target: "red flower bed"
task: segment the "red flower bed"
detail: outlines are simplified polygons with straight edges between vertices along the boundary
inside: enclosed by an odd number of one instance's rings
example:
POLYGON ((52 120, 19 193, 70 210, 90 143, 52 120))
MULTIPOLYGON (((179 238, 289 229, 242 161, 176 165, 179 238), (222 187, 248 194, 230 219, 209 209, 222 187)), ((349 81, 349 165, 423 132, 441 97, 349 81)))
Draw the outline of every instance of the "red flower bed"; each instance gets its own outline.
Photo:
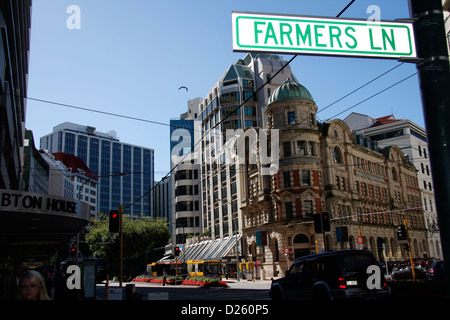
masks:
POLYGON ((206 282, 189 279, 182 281, 182 285, 191 285, 195 286, 212 287, 226 287, 228 286, 225 282, 221 281, 216 281, 206 282))
MULTIPOLYGON (((202 281, 196 279, 196 278, 194 279, 186 279, 181 282, 181 285, 202 286, 203 287, 226 287, 228 286, 225 282, 221 281, 202 281)), ((163 279, 144 276, 139 276, 135 278, 131 281, 138 282, 145 282, 161 284, 163 283, 163 279)), ((167 285, 168 284, 173 284, 176 282, 175 281, 171 279, 172 280, 166 280, 167 285)), ((178 284, 179 284, 181 280, 177 280, 178 284)))

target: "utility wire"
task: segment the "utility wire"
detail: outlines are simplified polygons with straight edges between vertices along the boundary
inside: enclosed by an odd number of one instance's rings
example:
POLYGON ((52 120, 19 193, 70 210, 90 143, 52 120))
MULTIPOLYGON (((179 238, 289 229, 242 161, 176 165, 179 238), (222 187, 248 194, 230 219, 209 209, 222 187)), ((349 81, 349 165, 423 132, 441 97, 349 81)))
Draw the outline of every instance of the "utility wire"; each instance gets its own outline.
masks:
POLYGON ((383 89, 363 100, 357 103, 334 115, 326 120, 324 121, 327 121, 338 116, 339 115, 367 101, 384 92, 407 80, 417 74, 417 72, 414 73, 393 84, 383 89))
POLYGON ((382 77, 387 74, 391 72, 406 62, 401 62, 403 63, 398 64, 392 68, 383 73, 367 82, 361 86, 357 88, 340 98, 336 100, 330 104, 320 109, 317 113, 323 112, 325 110, 344 99, 363 88, 382 77))
MULTIPOLYGON (((26 99, 39 102, 48 103, 64 107, 91 112, 123 118, 138 121, 149 123, 162 125, 172 127, 183 128, 182 126, 176 126, 165 123, 152 120, 145 119, 109 112, 87 108, 68 104, 62 103, 41 99, 30 97, 25 97, 26 99)), ((246 103, 254 98, 258 92, 264 88, 270 81, 287 67, 298 55, 295 55, 286 63, 274 74, 259 88, 248 98, 245 101, 235 108, 235 110, 215 124, 211 129, 214 129, 230 117, 246 103)), ((161 183, 162 179, 140 197, 125 207, 124 209, 130 207, 139 201, 153 190, 157 186, 161 183)), ((168 177, 189 154, 188 152, 163 178, 168 177)), ((340 17, 356 0, 351 0, 344 9, 342 9, 336 17, 340 17)), ((196 146, 202 141, 206 134, 202 136, 202 137, 191 150, 191 152, 194 151, 196 146)))
POLYGON ((83 107, 52 101, 41 99, 30 97, 25 97, 26 99, 39 102, 45 103, 52 104, 64 107, 69 108, 86 111, 102 114, 111 116, 124 118, 126 119, 144 122, 148 123, 161 125, 170 127, 181 128, 185 128, 182 126, 178 126, 152 120, 129 116, 110 112, 83 107))
MULTIPOLYGON (((245 101, 235 108, 235 110, 228 115, 213 126, 210 130, 215 128, 222 123, 231 116, 246 103, 255 97, 257 93, 269 83, 276 76, 288 66, 298 55, 293 55, 293 57, 285 64, 274 74, 259 88, 249 97, 245 101)), ((160 184, 162 180, 170 175, 184 160, 191 153, 187 153, 165 176, 161 180, 145 193, 139 198, 132 203, 125 207, 126 208, 130 207, 135 203, 139 201, 148 194, 156 187, 160 184)), ((344 9, 342 9, 336 17, 341 16, 356 0, 351 0, 344 9)), ((191 152, 193 152, 198 144, 202 141, 206 134, 206 132, 196 144, 192 147, 191 152)))

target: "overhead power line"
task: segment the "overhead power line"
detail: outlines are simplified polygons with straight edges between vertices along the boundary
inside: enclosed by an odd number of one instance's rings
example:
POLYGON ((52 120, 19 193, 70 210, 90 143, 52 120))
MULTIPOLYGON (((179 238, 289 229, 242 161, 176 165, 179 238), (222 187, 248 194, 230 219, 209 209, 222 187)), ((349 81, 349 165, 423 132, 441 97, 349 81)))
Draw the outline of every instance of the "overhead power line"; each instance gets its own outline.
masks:
POLYGON ((30 97, 26 97, 26 99, 39 102, 51 104, 69 108, 86 111, 102 114, 117 117, 138 121, 155 124, 172 127, 182 128, 179 126, 173 125, 161 122, 130 116, 104 111, 74 105, 63 103, 47 100, 30 97))
MULTIPOLYGON (((235 108, 234 112, 231 113, 223 119, 222 119, 211 128, 211 130, 215 128, 228 118, 235 112, 240 109, 243 105, 249 101, 254 97, 256 97, 256 94, 266 86, 270 81, 287 67, 298 55, 295 55, 274 74, 264 83, 249 97, 245 101, 235 108)), ((138 199, 129 205, 124 208, 130 207, 141 199, 149 193, 156 187, 160 184, 163 179, 162 179, 138 199)), ((163 178, 168 177, 184 160, 188 155, 187 153, 163 178)), ((351 0, 344 9, 342 9, 336 17, 341 16, 356 0, 351 0)), ((206 134, 206 132, 199 141, 192 147, 191 151, 194 151, 196 147, 203 139, 206 134)))
MULTIPOLYGON (((23 97, 29 100, 40 102, 47 103, 69 108, 86 111, 133 120, 138 121, 149 123, 162 125, 171 127, 175 127, 180 128, 180 126, 174 126, 166 123, 130 116, 99 110, 78 106, 41 99, 30 97, 23 97)), ((217 123, 211 129, 215 128, 222 123, 228 118, 230 117, 246 103, 255 97, 257 93, 265 87, 270 81, 287 67, 298 55, 295 55, 274 74, 259 88, 254 92, 252 96, 246 99, 245 101, 235 108, 234 112, 232 112, 217 123)), ((147 191, 140 197, 125 207, 124 209, 130 207, 139 201, 153 190, 157 186, 161 183, 162 179, 160 181, 147 191)), ((184 159, 189 155, 187 153, 163 178, 167 177, 177 168, 180 163, 183 163, 184 159)), ((344 9, 342 9, 336 17, 340 17, 356 0, 351 0, 344 9)), ((202 136, 202 137, 192 149, 192 152, 195 148, 203 139, 205 135, 202 136)))
POLYGON ((398 64, 392 68, 388 70, 376 77, 370 80, 364 84, 357 88, 340 98, 331 103, 323 108, 320 109, 317 113, 318 113, 322 112, 330 107, 335 104, 339 102, 363 88, 382 77, 387 74, 391 72, 405 63, 406 62, 401 62, 403 63, 398 64))
POLYGON ((345 112, 350 110, 359 105, 367 101, 384 92, 407 80, 417 74, 417 72, 416 72, 412 74, 381 90, 365 99, 355 104, 336 114, 324 121, 327 121, 340 115, 345 112))

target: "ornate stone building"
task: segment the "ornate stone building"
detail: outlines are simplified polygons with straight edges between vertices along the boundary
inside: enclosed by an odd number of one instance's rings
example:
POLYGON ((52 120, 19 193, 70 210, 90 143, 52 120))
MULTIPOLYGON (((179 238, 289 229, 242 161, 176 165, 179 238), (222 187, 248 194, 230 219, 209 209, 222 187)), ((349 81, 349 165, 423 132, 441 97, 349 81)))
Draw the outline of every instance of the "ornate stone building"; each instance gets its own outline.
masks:
MULTIPOLYGON (((304 86, 290 79, 273 91, 265 111, 269 133, 275 129, 279 130, 279 170, 271 176, 262 174, 263 166, 242 161, 240 171, 246 174, 246 178, 240 179, 242 194, 241 207, 243 218, 244 255, 255 262, 260 278, 283 275, 288 266, 298 257, 316 252, 355 248, 366 248, 372 251, 378 260, 405 261, 409 256, 397 239, 397 227, 406 219, 409 228, 413 257, 428 257, 428 251, 420 192, 417 181, 417 170, 406 159, 399 147, 395 146, 379 149, 377 145, 354 134, 344 121, 336 119, 322 123, 316 120, 317 107, 312 96, 304 86), (316 234, 314 230, 313 215, 327 210, 331 215, 331 231, 324 234, 316 234), (362 237, 364 244, 357 244, 362 237)), ((257 145, 249 150, 259 149, 257 145)))

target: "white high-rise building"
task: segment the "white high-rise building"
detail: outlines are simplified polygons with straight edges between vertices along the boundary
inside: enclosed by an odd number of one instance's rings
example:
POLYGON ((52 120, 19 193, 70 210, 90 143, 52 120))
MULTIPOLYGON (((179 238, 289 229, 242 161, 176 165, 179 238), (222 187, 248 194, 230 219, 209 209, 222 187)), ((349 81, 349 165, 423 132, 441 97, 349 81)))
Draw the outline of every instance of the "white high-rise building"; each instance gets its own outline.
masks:
POLYGON ((283 67, 287 62, 277 55, 269 54, 247 54, 244 58, 240 59, 230 66, 208 92, 205 98, 201 101, 198 109, 201 133, 203 138, 201 142, 201 200, 203 229, 214 239, 229 237, 241 233, 243 226, 240 206, 242 194, 241 189, 243 185, 240 180, 240 174, 235 163, 236 158, 227 156, 224 147, 226 143, 226 133, 228 129, 235 130, 259 127, 263 129, 267 127, 264 111, 271 94, 280 84, 289 79, 294 80, 295 78, 291 71, 290 66, 283 67), (262 90, 257 90, 267 83, 262 90), (275 77, 271 79, 278 71, 280 71, 275 77))

